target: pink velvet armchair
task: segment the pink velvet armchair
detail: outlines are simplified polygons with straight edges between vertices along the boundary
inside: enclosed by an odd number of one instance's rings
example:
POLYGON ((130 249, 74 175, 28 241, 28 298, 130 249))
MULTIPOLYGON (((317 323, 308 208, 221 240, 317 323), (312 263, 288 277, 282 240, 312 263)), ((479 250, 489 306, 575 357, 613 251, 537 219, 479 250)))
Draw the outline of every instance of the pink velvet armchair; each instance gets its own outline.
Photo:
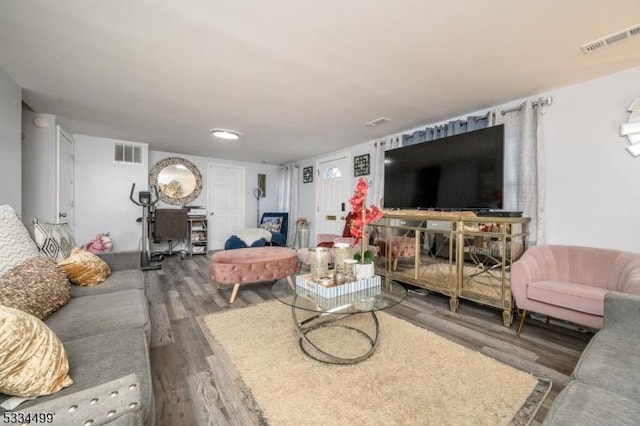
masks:
POLYGON ((603 328, 604 297, 607 292, 612 291, 635 294, 640 294, 640 254, 599 248, 556 245, 532 246, 512 265, 511 276, 512 295, 518 308, 523 310, 517 333, 519 337, 525 321, 527 310, 596 329, 603 328))

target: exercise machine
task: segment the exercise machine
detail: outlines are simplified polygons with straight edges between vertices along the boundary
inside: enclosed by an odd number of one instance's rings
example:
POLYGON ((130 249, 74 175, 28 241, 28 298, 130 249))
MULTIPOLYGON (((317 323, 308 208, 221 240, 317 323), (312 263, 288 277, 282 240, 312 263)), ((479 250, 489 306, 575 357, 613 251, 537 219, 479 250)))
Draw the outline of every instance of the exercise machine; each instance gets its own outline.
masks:
POLYGON ((153 192, 149 191, 138 191, 138 200, 134 199, 135 184, 133 182, 130 193, 130 200, 136 205, 142 207, 144 215, 136 220, 142 223, 142 234, 140 258, 140 269, 144 271, 161 269, 162 265, 159 263, 151 263, 151 254, 149 234, 149 227, 151 219, 152 210, 158 201, 158 196, 157 187, 153 186, 153 192))

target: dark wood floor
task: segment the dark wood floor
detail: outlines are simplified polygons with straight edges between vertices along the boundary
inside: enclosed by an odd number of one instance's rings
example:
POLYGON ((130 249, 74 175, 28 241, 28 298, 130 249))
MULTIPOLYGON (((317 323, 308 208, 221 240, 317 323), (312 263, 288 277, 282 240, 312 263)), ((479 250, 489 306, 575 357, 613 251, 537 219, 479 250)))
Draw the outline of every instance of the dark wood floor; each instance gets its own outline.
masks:
MULTIPOLYGON (((151 344, 151 361, 158 425, 207 425, 244 424, 257 422, 236 386, 238 381, 225 366, 225 360, 213 351, 199 325, 199 318, 210 313, 259 303, 272 298, 269 283, 242 286, 234 305, 227 304, 232 290, 230 286, 217 291, 208 278, 209 255, 197 255, 183 260, 176 256, 165 259, 161 270, 147 272, 152 327, 151 344)), ((515 336, 516 324, 509 328, 502 326, 501 312, 471 302, 461 301, 458 313, 450 312, 448 298, 432 293, 425 295, 409 294, 406 300, 389 312, 441 335, 451 340, 495 358, 505 363, 538 376, 550 378, 553 383, 551 392, 535 419, 534 424, 541 422, 555 396, 566 384, 579 356, 593 335, 529 319, 520 339, 515 336)))

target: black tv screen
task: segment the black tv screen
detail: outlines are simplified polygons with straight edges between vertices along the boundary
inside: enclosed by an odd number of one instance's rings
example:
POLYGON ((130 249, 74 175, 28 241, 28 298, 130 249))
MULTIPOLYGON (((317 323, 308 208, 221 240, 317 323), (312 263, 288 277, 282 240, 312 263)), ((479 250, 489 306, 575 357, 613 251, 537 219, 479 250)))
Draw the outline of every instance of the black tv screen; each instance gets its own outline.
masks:
POLYGON ((504 126, 500 125, 386 151, 385 156, 384 181, 384 209, 427 209, 462 210, 502 209, 503 199, 504 126))

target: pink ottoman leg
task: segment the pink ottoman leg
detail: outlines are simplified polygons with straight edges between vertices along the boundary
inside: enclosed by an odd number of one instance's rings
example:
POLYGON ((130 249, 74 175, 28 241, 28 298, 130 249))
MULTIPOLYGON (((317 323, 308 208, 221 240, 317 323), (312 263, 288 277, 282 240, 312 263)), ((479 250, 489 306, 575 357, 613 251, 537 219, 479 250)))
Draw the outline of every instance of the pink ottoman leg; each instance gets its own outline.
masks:
POLYGON ((232 304, 234 303, 237 296, 238 291, 240 286, 240 283, 235 283, 232 290, 232 294, 229 303, 232 304))

